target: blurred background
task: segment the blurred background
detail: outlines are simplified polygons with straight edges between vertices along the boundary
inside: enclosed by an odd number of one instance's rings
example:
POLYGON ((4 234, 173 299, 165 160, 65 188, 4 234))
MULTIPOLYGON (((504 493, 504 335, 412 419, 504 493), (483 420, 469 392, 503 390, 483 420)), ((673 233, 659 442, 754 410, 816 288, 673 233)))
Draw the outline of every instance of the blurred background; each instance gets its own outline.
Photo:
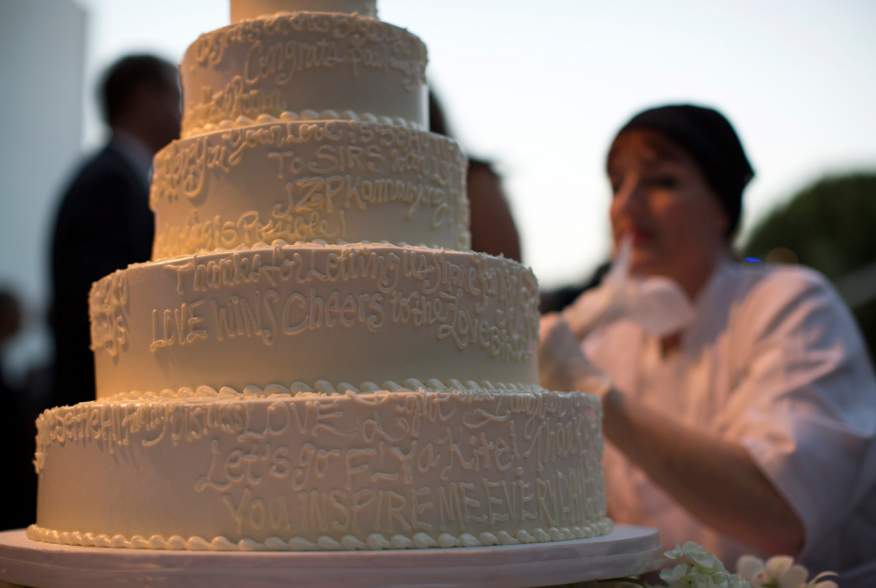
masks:
MULTIPOLYGON (((487 0, 379 0, 380 17, 417 33, 430 48, 429 76, 447 112, 451 130, 471 155, 488 158, 500 173, 522 238, 523 258, 547 288, 583 281, 608 255, 608 186, 603 173, 604 153, 616 129, 633 113, 655 103, 683 100, 714 105, 734 121, 758 173, 748 191, 739 251, 752 258, 812 265, 832 279, 857 315, 872 350, 876 348, 876 88, 875 3, 867 0, 773 2, 679 0, 671 4, 624 0, 610 2, 487 0)), ((4 85, 0 124, 0 290, 14 294, 19 306, 3 304, 2 357, 2 380, 38 395, 49 359, 44 317, 47 299, 48 239, 61 188, 83 156, 106 140, 95 101, 95 86, 103 69, 125 52, 148 50, 177 63, 186 47, 200 33, 228 23, 228 5, 222 0, 0 0, 0 47, 4 85)))

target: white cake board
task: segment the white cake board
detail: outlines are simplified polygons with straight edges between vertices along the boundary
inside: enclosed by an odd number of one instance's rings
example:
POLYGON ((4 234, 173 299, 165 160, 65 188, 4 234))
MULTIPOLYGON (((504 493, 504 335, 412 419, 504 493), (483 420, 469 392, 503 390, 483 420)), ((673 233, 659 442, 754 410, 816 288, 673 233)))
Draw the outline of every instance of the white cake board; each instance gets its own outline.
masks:
POLYGON ((500 586, 505 588, 547 586, 633 575, 654 569, 661 550, 657 530, 618 524, 610 535, 588 539, 537 544, 468 548, 372 551, 306 552, 198 552, 76 547, 30 541, 23 530, 0 532, 0 581, 29 587, 164 586, 199 588, 306 586, 354 588, 377 587, 409 587, 438 588, 500 586))

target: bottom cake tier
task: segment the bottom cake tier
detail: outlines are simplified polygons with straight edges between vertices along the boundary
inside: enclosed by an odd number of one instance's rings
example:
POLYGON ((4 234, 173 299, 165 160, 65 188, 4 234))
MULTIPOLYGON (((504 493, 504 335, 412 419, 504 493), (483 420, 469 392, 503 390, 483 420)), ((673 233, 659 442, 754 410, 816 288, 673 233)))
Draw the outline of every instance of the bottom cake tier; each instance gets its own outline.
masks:
POLYGON ((613 525, 606 515, 601 464, 601 407, 596 397, 583 393, 557 393, 529 386, 453 382, 404 387, 388 381, 380 391, 348 389, 341 393, 290 392, 284 388, 233 390, 202 387, 158 394, 133 394, 47 410, 37 421, 38 519, 27 531, 31 539, 67 544, 129 548, 314 550, 455 547, 553 541, 608 534, 613 525))

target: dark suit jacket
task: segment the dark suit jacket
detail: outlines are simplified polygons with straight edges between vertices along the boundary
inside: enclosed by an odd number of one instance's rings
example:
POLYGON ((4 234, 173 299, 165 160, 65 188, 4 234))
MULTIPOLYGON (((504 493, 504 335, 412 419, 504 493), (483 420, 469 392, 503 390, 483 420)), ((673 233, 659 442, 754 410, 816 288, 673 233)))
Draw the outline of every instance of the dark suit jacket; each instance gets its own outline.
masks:
POLYGON ((131 263, 150 259, 154 227, 153 215, 148 207, 148 181, 117 146, 111 142, 106 147, 84 163, 65 191, 58 210, 51 246, 51 282, 52 294, 49 321, 55 344, 55 363, 52 401, 55 406, 95 399, 93 356, 89 346, 88 294, 92 283, 106 275, 131 263))
POLYGON ((37 415, 25 391, 11 386, 6 380, 0 366, 0 445, 3 449, 0 455, 0 467, 2 467, 3 493, 4 506, 0 510, 0 531, 25 527, 34 522, 36 513, 36 478, 32 461, 35 449, 34 436, 34 421, 37 415))

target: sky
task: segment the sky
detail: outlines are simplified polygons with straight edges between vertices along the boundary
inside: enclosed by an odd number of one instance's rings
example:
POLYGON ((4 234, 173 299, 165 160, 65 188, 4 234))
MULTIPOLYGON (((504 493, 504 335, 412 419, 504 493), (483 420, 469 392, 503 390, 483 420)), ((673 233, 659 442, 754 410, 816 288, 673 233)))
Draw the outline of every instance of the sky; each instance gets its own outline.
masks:
MULTIPOLYGON (((718 107, 734 122, 758 174, 747 191, 743 235, 765 212, 787 200, 798 189, 826 174, 859 169, 876 169, 876 34, 876 2, 865 0, 808 0, 763 2, 756 0, 591 1, 587 0, 378 0, 380 18, 419 34, 430 50, 429 77, 447 110, 452 130, 469 153, 492 160, 500 171, 522 236, 525 263, 532 267, 544 287, 583 279, 608 253, 608 186, 603 173, 604 154, 616 130, 635 112, 650 105, 672 101, 690 101, 718 107)), ((184 50, 199 34, 228 23, 228 0, 51 0, 59 5, 75 3, 86 10, 84 68, 81 101, 82 119, 74 134, 81 133, 82 150, 97 148, 105 137, 96 110, 94 86, 104 68, 126 51, 152 51, 178 62, 184 50)), ((46 248, 55 195, 47 189, 37 213, 33 201, 4 201, 0 210, 0 242, 46 248)), ((15 247, 0 247, 0 274, 25 277, 20 289, 40 313, 46 290, 45 251, 22 257, 15 247)), ((38 0, 2 0, 4 9, 38 0)), ((48 28, 42 35, 58 39, 48 28)), ((7 76, 9 62, 0 66, 7 76)))
MULTIPOLYGON (((584 277, 608 252, 608 189, 602 170, 605 151, 616 129, 635 112, 646 106, 671 101, 692 101, 718 107, 735 123, 758 173, 747 194, 745 228, 805 184, 828 173, 876 166, 876 35, 872 35, 876 4, 867 0, 762 2, 754 0, 677 0, 673 2, 561 0, 524 1, 514 0, 379 0, 379 17, 420 35, 430 50, 429 76, 449 114, 452 130, 468 152, 493 160, 501 172, 522 235, 525 264, 532 266, 543 285, 552 286, 584 277)), ((91 12, 86 87, 91 89, 97 73, 123 51, 138 49, 155 50, 177 63, 187 45, 200 33, 228 23, 228 3, 222 0, 77 0, 91 12)), ((85 143, 96 144, 102 135, 90 96, 86 96, 85 143)))

